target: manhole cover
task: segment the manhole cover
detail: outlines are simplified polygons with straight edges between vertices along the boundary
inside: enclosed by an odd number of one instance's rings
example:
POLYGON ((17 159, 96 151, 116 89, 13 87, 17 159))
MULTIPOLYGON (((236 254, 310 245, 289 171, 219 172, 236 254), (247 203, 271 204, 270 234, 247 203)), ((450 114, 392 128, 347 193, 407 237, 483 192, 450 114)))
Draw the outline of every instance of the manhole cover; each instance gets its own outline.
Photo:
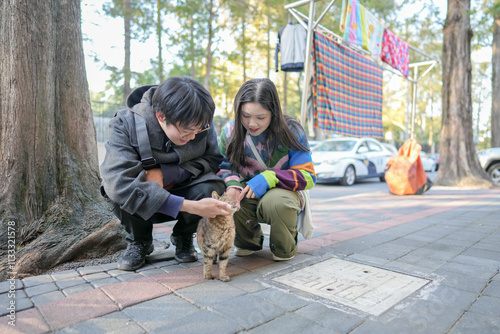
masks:
POLYGON ((315 295, 374 315, 379 315, 387 310, 428 283, 429 280, 416 277, 339 259, 330 259, 316 264, 276 278, 274 281, 315 295))

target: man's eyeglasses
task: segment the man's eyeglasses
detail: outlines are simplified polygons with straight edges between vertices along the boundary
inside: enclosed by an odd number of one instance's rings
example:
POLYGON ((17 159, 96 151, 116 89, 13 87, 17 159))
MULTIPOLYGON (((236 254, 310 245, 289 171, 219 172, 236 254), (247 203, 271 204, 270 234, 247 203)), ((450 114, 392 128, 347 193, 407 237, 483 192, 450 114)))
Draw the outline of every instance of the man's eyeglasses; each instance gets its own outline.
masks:
POLYGON ((179 133, 180 134, 182 139, 193 136, 193 135, 197 135, 210 129, 210 124, 208 123, 200 130, 199 130, 192 132, 187 132, 184 130, 182 130, 173 123, 172 123, 179 133))

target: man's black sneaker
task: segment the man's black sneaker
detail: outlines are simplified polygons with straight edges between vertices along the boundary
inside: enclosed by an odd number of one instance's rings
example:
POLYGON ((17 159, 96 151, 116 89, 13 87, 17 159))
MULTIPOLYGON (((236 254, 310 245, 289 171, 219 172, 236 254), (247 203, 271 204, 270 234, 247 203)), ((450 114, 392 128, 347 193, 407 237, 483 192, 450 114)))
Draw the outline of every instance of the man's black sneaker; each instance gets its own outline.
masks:
POLYGON ((128 242, 128 245, 121 258, 118 262, 118 269, 123 270, 129 271, 133 271, 142 267, 145 263, 145 257, 153 252, 154 248, 154 244, 145 245, 136 241, 128 242))
POLYGON ((172 244, 176 246, 175 257, 176 260, 181 263, 193 262, 197 261, 197 253, 194 248, 193 241, 193 236, 190 234, 186 235, 182 235, 176 236, 171 235, 170 239, 172 244))

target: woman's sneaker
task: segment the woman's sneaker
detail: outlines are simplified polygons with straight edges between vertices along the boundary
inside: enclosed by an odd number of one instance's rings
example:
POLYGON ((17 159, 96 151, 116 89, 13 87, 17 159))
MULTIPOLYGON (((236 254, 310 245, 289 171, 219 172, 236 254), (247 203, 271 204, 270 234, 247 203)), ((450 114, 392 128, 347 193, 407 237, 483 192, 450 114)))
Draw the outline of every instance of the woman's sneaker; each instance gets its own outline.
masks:
POLYGON ((287 258, 282 258, 277 256, 273 254, 273 260, 276 261, 287 261, 293 259, 295 255, 291 256, 293 257, 287 258))
POLYGON ((236 256, 242 257, 247 256, 248 256, 254 253, 254 252, 255 251, 246 249, 235 247, 234 254, 236 256))

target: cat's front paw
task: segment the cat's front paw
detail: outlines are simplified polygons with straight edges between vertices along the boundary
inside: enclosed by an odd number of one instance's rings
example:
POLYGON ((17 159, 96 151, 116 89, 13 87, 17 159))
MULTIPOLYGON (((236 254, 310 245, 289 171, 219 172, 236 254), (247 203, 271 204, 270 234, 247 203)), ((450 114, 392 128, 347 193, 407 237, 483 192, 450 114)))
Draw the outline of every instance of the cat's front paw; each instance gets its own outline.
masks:
POLYGON ((230 281, 230 276, 226 275, 225 276, 221 276, 220 279, 221 281, 226 282, 230 281))
POLYGON ((213 276, 209 273, 205 274, 204 273, 204 278, 208 280, 214 279, 213 278, 213 276))

